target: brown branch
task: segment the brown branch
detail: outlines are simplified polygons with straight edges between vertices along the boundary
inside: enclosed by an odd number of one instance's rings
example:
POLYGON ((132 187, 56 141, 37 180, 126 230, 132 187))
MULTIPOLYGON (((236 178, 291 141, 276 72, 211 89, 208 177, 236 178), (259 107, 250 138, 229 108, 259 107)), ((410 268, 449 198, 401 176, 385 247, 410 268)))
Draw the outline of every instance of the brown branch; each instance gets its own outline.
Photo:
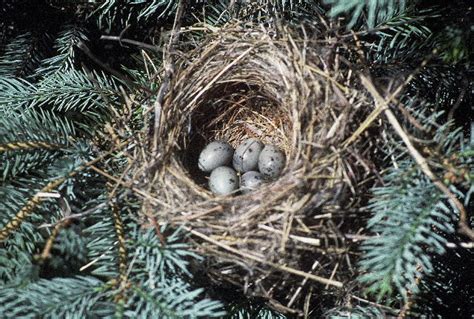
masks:
POLYGON ((158 52, 162 52, 164 50, 163 49, 157 46, 129 39, 123 38, 120 36, 110 36, 102 35, 99 40, 103 40, 116 41, 130 44, 147 49, 158 52))
POLYGON ((179 0, 178 6, 173 25, 168 46, 164 52, 163 64, 165 72, 163 80, 158 92, 157 97, 154 104, 154 124, 153 129, 154 131, 152 145, 152 153, 156 154, 158 148, 159 130, 161 118, 161 114, 163 102, 165 96, 168 90, 174 70, 174 66, 171 57, 171 53, 173 48, 178 42, 179 37, 177 30, 180 28, 182 15, 187 2, 187 0, 179 0))
MULTIPOLYGON (((55 189, 59 186, 65 181, 69 178, 73 177, 83 170, 88 168, 92 166, 96 163, 107 157, 118 149, 116 146, 115 148, 90 161, 79 166, 65 176, 54 180, 50 182, 45 186, 30 199, 26 203, 10 221, 4 226, 0 230, 0 241, 2 241, 9 237, 10 234, 19 228, 24 220, 31 215, 38 205, 42 203, 44 199, 41 193, 46 193, 50 192, 55 189)), ((124 146, 128 143, 128 139, 119 145, 120 148, 124 146)))
POLYGON ((118 261, 119 274, 118 278, 119 286, 125 286, 128 280, 127 271, 127 252, 125 240, 125 235, 123 223, 120 213, 115 203, 110 198, 110 205, 112 212, 113 221, 118 243, 118 251, 119 263, 118 261))
POLYGON ((389 122, 406 146, 409 152, 425 175, 429 178, 438 189, 449 198, 459 211, 460 219, 459 217, 458 229, 459 233, 466 235, 472 240, 474 240, 474 233, 467 224, 468 220, 467 212, 462 204, 449 189, 434 173, 429 166, 427 161, 413 145, 408 135, 404 130, 396 118, 392 111, 388 108, 388 104, 391 98, 388 101, 383 98, 376 89, 371 80, 362 74, 361 77, 362 83, 371 94, 375 100, 376 108, 384 107, 384 113, 389 122))
POLYGON ((56 224, 43 249, 41 254, 39 256, 39 261, 38 261, 40 264, 50 257, 54 242, 62 229, 66 227, 72 223, 72 219, 65 219, 60 222, 56 223, 56 224))

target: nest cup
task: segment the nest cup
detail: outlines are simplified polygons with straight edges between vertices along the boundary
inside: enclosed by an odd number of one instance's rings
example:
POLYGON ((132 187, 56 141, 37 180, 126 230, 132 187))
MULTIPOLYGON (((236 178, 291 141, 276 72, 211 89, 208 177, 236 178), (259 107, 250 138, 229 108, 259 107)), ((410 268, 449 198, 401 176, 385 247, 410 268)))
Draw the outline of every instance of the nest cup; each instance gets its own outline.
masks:
POLYGON ((158 157, 155 161, 156 173, 153 180, 156 213, 160 220, 175 225, 183 225, 193 235, 191 240, 199 252, 209 257, 205 268, 210 280, 218 283, 227 282, 242 289, 246 294, 264 297, 273 308, 289 313, 301 313, 308 286, 340 287, 337 275, 332 274, 337 259, 325 250, 328 246, 320 241, 321 236, 335 236, 334 227, 316 217, 349 205, 351 201, 347 191, 350 178, 344 173, 350 165, 342 160, 337 148, 351 131, 349 121, 358 110, 348 106, 348 99, 355 103, 358 98, 337 83, 340 78, 349 79, 343 71, 322 71, 325 65, 326 47, 321 44, 316 45, 288 30, 278 37, 272 31, 232 25, 211 34, 195 49, 182 55, 176 65, 176 71, 162 106, 158 138, 158 157), (217 197, 208 190, 206 177, 198 168, 198 155, 206 144, 215 140, 226 140, 235 147, 249 137, 259 138, 263 143, 276 144, 286 153, 287 161, 281 177, 251 193, 217 197), (313 282, 319 278, 328 278, 332 276, 332 283, 313 282), (314 275, 310 279, 301 273, 314 275), (317 260, 318 268, 313 269, 317 260))

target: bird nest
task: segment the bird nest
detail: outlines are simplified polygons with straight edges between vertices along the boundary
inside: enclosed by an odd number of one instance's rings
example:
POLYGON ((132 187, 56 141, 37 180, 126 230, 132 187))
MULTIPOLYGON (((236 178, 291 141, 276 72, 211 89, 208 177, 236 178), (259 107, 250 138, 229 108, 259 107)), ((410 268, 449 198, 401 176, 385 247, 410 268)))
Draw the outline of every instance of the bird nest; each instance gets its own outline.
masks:
POLYGON ((197 47, 179 55, 173 76, 159 109, 154 135, 153 174, 146 177, 145 186, 153 198, 151 211, 158 220, 186 229, 196 250, 208 259, 201 266, 209 281, 222 286, 224 282, 240 289, 248 295, 262 297, 275 309, 291 314, 302 314, 306 304, 342 296, 343 284, 353 276, 353 246, 349 234, 355 234, 363 224, 363 214, 356 209, 365 203, 360 195, 369 187, 371 140, 367 139, 354 143, 350 138, 370 110, 367 94, 356 89, 349 67, 345 67, 332 41, 315 31, 268 30, 258 27, 233 25, 210 33, 197 47), (208 191, 207 177, 198 169, 198 155, 206 144, 215 140, 226 140, 235 147, 250 136, 266 143, 276 144, 286 153, 287 163, 279 178, 248 194, 217 196, 208 191))

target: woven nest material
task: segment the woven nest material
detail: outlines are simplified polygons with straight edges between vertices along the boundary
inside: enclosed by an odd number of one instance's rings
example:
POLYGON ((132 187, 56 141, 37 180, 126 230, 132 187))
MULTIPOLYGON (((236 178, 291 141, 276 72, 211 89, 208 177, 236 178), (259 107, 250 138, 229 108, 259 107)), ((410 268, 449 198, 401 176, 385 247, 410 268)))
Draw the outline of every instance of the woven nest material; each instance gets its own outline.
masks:
POLYGON ((357 214, 349 215, 351 208, 361 206, 356 194, 370 185, 359 186, 367 170, 360 169, 371 146, 367 140, 363 143, 364 152, 354 153, 354 144, 344 144, 371 109, 365 94, 349 88, 352 84, 351 71, 343 68, 330 40, 320 41, 316 36, 312 40, 289 30, 279 33, 247 26, 232 25, 211 34, 195 49, 182 55, 176 62, 176 70, 162 105, 157 144, 157 155, 154 160, 155 175, 147 178, 147 189, 152 185, 153 211, 160 221, 183 226, 190 232, 193 243, 199 252, 209 257, 204 268, 209 278, 217 283, 227 282, 250 295, 264 297, 272 307, 287 313, 302 314, 305 302, 312 298, 321 303, 322 295, 315 292, 327 289, 334 295, 340 295, 342 285, 353 275, 352 253, 342 234, 349 229, 355 230, 361 221, 357 214), (275 181, 247 195, 215 196, 208 189, 206 176, 198 170, 198 155, 206 144, 217 139, 229 141, 234 147, 249 136, 280 146, 286 153, 287 163, 282 175, 275 181))

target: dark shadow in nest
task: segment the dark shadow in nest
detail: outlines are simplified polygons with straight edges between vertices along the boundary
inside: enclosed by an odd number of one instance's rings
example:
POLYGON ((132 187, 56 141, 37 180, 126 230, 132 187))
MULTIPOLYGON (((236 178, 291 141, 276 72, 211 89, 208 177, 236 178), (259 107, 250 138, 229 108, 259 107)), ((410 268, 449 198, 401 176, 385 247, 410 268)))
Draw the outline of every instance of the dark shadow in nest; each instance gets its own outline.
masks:
MULTIPOLYGON (((260 131, 251 127, 264 127, 266 124, 259 123, 255 123, 256 119, 249 117, 249 113, 260 114, 268 113, 271 108, 276 109, 276 102, 267 96, 263 96, 261 88, 254 86, 248 85, 242 82, 237 82, 233 83, 224 83, 215 87, 212 94, 202 97, 202 101, 206 101, 191 116, 184 147, 179 155, 183 165, 190 175, 199 186, 207 188, 207 173, 202 172, 198 167, 198 161, 200 152, 204 149, 206 145, 215 140, 224 140, 228 142, 235 148, 246 138, 253 137, 259 138, 260 131)), ((267 133, 263 131, 263 136, 267 133)))

